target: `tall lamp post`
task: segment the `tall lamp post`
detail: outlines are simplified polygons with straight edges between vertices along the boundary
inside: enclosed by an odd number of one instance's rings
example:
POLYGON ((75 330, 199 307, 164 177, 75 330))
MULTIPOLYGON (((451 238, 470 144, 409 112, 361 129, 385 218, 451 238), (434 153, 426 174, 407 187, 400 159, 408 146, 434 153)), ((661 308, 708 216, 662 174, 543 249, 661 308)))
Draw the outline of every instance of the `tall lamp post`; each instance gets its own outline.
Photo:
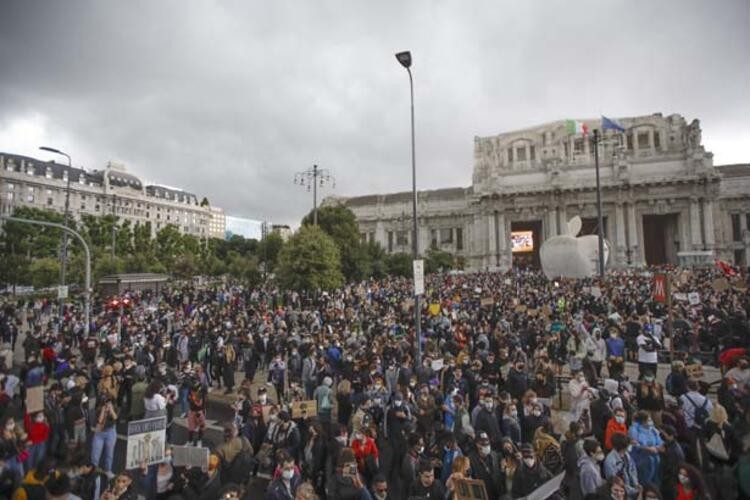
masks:
POLYGON ((335 190, 335 178, 329 169, 320 169, 317 165, 313 165, 313 167, 304 171, 296 173, 294 177, 294 184, 306 187, 308 192, 313 191, 313 225, 317 227, 317 191, 318 187, 322 188, 328 183, 332 183, 332 186, 335 190))
MULTIPOLYGON (((410 93, 411 129, 412 194, 413 224, 413 259, 416 261, 419 257, 418 236, 417 201, 416 179, 415 140, 414 90, 412 73, 410 68, 412 64, 412 57, 410 51, 405 51, 395 54, 396 59, 407 71, 409 77, 410 93)), ((421 362, 421 317, 420 296, 415 287, 414 299, 415 317, 416 357, 417 367, 421 362)))
MULTIPOLYGON (((64 210, 64 220, 63 224, 67 229, 68 223, 70 196, 70 181, 72 170, 72 163, 71 158, 67 153, 51 147, 43 146, 38 149, 56 154, 61 155, 66 157, 68 162, 65 203, 64 210)), ((68 232, 63 230, 61 257, 60 282, 61 286, 65 286, 66 278, 67 252, 68 232)), ((64 306, 64 298, 60 298, 60 316, 62 319, 64 306)))

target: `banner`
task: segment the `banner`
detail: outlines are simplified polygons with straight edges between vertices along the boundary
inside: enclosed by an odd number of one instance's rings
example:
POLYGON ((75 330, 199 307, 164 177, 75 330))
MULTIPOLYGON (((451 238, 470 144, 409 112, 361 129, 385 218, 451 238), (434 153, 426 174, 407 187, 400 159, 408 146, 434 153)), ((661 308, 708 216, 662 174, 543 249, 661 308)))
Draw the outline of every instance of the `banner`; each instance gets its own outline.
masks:
POLYGON ((166 416, 134 421, 128 423, 128 430, 126 460, 125 469, 135 469, 140 468, 143 464, 147 465, 151 465, 163 462, 165 457, 166 435, 166 416))
POLYGON ((664 274, 655 274, 653 281, 653 287, 652 291, 653 297, 654 302, 665 304, 667 300, 667 276, 664 274))
POLYGON ((293 419, 297 419, 317 416, 317 400, 307 400, 305 401, 295 401, 291 403, 291 416, 293 419))
POLYGON ((208 471, 209 449, 205 447, 185 446, 172 446, 173 465, 176 467, 185 467, 187 468, 198 467, 205 471, 208 471))

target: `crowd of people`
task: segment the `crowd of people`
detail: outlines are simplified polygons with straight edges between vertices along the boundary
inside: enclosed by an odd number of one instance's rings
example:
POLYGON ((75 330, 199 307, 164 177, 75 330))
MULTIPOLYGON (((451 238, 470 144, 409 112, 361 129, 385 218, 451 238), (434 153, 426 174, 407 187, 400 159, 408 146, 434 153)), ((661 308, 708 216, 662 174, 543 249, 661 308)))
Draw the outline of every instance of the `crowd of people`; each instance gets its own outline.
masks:
POLYGON ((268 286, 252 290, 229 283, 206 285, 179 284, 161 291, 140 291, 96 300, 87 337, 79 304, 72 302, 60 313, 55 300, 5 298, 0 311, 0 336, 4 342, 0 380, 0 498, 163 499, 265 498, 269 500, 466 498, 484 489, 487 499, 522 498, 550 484, 555 498, 674 499, 685 500, 750 498, 750 383, 747 282, 743 276, 725 277, 721 270, 672 271, 674 287, 671 336, 665 306, 652 299, 651 272, 609 272, 604 280, 548 280, 539 272, 518 270, 505 273, 440 274, 427 277, 419 343, 415 340, 412 282, 398 278, 351 284, 335 292, 307 295, 268 286), (123 471, 117 444, 129 421, 165 417, 168 435, 163 460, 123 471), (177 466, 172 447, 186 444, 210 450, 204 467, 177 466), (28 392, 43 386, 43 409, 28 412, 28 392), (211 439, 209 412, 224 406, 218 435, 211 439), (709 384, 696 367, 700 367, 717 372, 717 383, 709 384))

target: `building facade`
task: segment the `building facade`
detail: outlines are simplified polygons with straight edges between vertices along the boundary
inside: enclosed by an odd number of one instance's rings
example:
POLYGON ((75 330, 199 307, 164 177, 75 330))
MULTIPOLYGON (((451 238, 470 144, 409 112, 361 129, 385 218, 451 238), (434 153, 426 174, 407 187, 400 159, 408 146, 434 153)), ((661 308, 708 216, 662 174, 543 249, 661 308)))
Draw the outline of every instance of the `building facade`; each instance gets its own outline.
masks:
POLYGON ((209 237, 214 238, 224 239, 226 232, 226 216, 223 209, 219 208, 220 207, 209 206, 209 212, 211 217, 209 223, 209 237))
MULTIPOLYGON (((708 255, 744 266, 750 265, 750 164, 714 166, 712 154, 703 148, 699 120, 688 123, 682 116, 657 114, 616 120, 626 132, 604 131, 599 146, 603 231, 612 248, 608 266, 615 268, 677 263, 690 254, 708 255)), ((422 252, 433 246, 459 256, 469 269, 507 269, 515 265, 538 266, 540 244, 551 236, 566 234, 568 220, 577 215, 584 221, 579 235, 594 234, 598 231, 594 147, 589 137, 569 133, 565 120, 474 140, 474 163, 471 187, 418 192, 419 246, 422 252)), ((327 204, 343 203, 356 214, 362 239, 377 242, 388 252, 410 252, 412 234, 412 193, 402 193, 326 199, 327 204)), ((599 120, 582 120, 590 130, 601 127, 599 120)))
POLYGON ((127 171, 124 165, 110 162, 103 170, 87 171, 53 162, 47 162, 20 155, 0 153, 0 214, 10 215, 17 206, 25 206, 57 211, 64 214, 68 179, 70 182, 69 213, 78 221, 83 214, 98 216, 115 214, 120 222, 130 220, 132 224, 150 224, 153 234, 170 224, 176 226, 181 233, 202 237, 209 237, 212 214, 209 207, 201 207, 195 194, 178 189, 155 185, 144 185, 140 179, 127 171))

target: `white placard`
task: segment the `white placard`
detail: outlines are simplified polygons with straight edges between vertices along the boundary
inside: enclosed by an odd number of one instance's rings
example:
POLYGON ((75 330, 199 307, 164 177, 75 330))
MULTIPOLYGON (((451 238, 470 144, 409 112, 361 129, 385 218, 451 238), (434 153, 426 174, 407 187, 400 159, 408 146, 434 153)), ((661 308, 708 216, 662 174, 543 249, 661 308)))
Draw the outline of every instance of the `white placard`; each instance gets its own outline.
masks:
POLYGON ((688 294, 688 300, 690 305, 692 306, 699 305, 700 303, 700 294, 696 292, 692 292, 688 294))
POLYGON ((602 294, 601 289, 597 286, 592 286, 590 290, 591 295, 595 298, 600 298, 602 294))
POLYGON ((424 294, 424 260, 418 259, 413 261, 414 285, 414 291, 415 295, 420 295, 424 294))
POLYGON ((166 416, 133 421, 128 423, 128 430, 126 460, 125 468, 129 470, 140 468, 143 464, 148 465, 164 462, 166 443, 166 416))
POLYGON ((57 291, 57 298, 60 299, 67 299, 69 294, 69 290, 67 285, 59 285, 57 291))
POLYGON ((173 465, 177 467, 188 467, 186 468, 198 467, 205 471, 208 469, 209 453, 209 449, 205 447, 183 446, 172 446, 173 460, 173 465))

